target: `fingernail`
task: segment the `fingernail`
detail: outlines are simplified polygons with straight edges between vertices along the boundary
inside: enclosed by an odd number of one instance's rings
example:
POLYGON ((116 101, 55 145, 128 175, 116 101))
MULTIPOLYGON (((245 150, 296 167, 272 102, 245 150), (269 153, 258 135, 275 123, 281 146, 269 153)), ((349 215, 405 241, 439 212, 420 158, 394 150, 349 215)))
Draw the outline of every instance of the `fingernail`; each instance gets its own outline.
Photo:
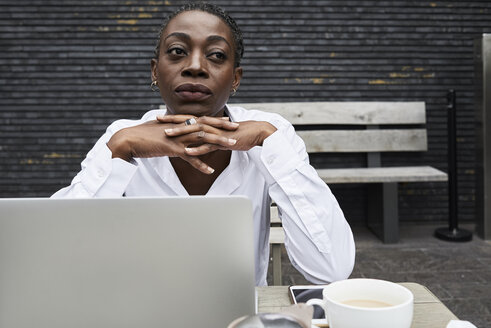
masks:
POLYGON ((197 150, 194 148, 190 148, 186 147, 185 150, 187 152, 194 152, 197 150))
POLYGON ((165 131, 164 129, 165 133, 169 134, 173 132, 173 129, 165 129, 165 131))
POLYGON ((209 167, 207 167, 208 172, 213 173, 215 170, 213 168, 209 167))
POLYGON ((235 145, 237 141, 238 140, 232 139, 228 139, 228 143, 231 145, 235 145))
POLYGON ((157 115, 157 119, 163 119, 164 116, 162 115, 157 115))
POLYGON ((234 127, 238 127, 240 125, 238 123, 234 122, 230 122, 230 125, 234 127))

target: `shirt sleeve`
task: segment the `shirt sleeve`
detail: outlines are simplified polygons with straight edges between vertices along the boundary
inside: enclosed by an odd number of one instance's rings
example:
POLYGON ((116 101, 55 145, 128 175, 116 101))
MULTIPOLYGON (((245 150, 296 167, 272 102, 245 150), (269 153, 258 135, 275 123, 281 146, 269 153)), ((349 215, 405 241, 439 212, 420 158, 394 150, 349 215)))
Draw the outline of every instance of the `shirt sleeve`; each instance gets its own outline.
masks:
POLYGON ((60 190, 51 196, 53 198, 81 198, 104 197, 118 197, 122 196, 131 180, 137 169, 137 165, 130 163, 118 158, 112 158, 111 150, 108 148, 107 143, 113 134, 121 127, 117 128, 117 124, 113 124, 108 128, 106 132, 97 142, 87 155, 81 164, 81 171, 75 176, 70 185, 60 190))
POLYGON ((253 159, 268 183, 270 196, 277 204, 285 233, 285 244, 291 264, 311 282, 319 284, 347 278, 351 273, 354 265, 355 253, 355 247, 352 232, 336 199, 327 185, 322 181, 313 167, 309 164, 308 157, 303 141, 295 132, 291 124, 282 125, 273 123, 279 129, 264 141, 260 154, 260 158, 253 159))

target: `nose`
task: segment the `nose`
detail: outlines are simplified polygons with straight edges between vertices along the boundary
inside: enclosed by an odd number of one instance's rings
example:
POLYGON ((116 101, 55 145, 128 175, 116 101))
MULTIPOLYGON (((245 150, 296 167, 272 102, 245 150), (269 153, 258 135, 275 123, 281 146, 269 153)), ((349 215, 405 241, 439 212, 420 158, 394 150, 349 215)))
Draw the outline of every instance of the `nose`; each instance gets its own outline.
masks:
POLYGON ((181 74, 186 77, 199 77, 206 78, 208 77, 208 73, 205 66, 206 65, 205 60, 206 60, 205 56, 197 52, 195 52, 188 56, 188 60, 186 64, 186 66, 183 70, 181 74))

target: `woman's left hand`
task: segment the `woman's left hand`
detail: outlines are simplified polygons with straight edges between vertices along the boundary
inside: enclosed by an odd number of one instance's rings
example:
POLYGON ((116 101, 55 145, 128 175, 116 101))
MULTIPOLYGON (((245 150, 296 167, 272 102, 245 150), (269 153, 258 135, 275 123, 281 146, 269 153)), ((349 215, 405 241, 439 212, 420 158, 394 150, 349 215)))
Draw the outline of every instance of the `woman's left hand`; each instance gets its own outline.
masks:
POLYGON ((196 122, 195 124, 179 126, 165 132, 168 137, 179 136, 187 134, 196 133, 203 135, 208 133, 236 140, 236 143, 227 147, 220 145, 208 143, 186 148, 186 152, 190 155, 198 156, 220 149, 237 150, 246 151, 256 146, 262 146, 264 140, 269 136, 276 131, 276 128, 268 122, 260 121, 247 121, 235 123, 230 123, 226 117, 221 118, 204 116, 197 118, 191 115, 167 115, 157 117, 157 120, 163 123, 174 123, 176 124, 183 123, 188 119, 194 118, 196 122), (234 131, 226 128, 230 124, 238 125, 234 131), (225 123, 223 128, 219 126, 221 122, 225 123))

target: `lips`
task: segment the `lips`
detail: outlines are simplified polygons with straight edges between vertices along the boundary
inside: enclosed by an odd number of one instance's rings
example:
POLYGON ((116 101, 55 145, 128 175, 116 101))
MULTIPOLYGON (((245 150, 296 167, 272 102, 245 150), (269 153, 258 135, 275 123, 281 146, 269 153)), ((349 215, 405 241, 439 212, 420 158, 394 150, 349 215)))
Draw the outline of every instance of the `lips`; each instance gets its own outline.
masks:
POLYGON ((201 84, 195 84, 187 83, 179 86, 174 90, 180 98, 184 100, 191 101, 197 101, 206 99, 212 95, 212 91, 207 87, 201 84))

